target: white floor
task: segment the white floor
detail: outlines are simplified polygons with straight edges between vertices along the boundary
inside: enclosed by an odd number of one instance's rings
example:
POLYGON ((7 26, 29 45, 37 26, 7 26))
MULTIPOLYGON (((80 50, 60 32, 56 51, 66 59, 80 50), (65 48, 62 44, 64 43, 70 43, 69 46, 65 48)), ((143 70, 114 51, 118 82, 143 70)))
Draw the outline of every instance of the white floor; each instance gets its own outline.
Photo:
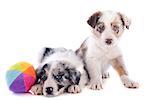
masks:
MULTIPOLYGON (((0 86, 0 97, 4 99, 13 99, 17 100, 21 99, 22 100, 27 100, 25 99, 31 100, 35 99, 38 100, 42 99, 42 100, 50 98, 52 98, 56 100, 59 99, 65 100, 66 99, 78 100, 79 99, 106 99, 104 100, 111 99, 119 99, 123 100, 128 99, 137 99, 135 100, 147 99, 149 96, 149 92, 148 90, 150 89, 149 84, 147 79, 142 77, 145 77, 145 74, 141 75, 131 75, 134 77, 139 80, 140 86, 140 88, 138 89, 128 89, 123 86, 120 81, 117 75, 113 70, 114 69, 110 69, 110 77, 106 82, 104 88, 105 89, 95 91, 87 88, 83 89, 83 91, 81 93, 77 94, 63 94, 59 96, 55 97, 49 97, 39 96, 28 94, 15 94, 10 91, 9 91, 4 78, 5 76, 5 70, 0 74, 1 76, 1 81, 2 79, 0 86)), ((135 73, 139 73, 137 70, 135 73)))

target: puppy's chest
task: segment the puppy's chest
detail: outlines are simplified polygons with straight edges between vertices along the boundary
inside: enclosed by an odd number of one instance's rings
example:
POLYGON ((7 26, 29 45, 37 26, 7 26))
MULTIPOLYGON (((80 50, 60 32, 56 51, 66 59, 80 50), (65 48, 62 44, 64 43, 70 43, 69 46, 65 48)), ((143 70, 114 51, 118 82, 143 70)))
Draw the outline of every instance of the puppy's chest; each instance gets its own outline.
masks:
POLYGON ((121 55, 121 54, 118 48, 106 49, 108 50, 101 49, 95 46, 91 46, 93 47, 89 47, 87 50, 86 54, 86 58, 91 58, 97 60, 102 63, 105 64, 109 63, 110 61, 111 60, 121 55))
POLYGON ((103 64, 107 64, 108 63, 110 59, 108 58, 104 52, 102 52, 95 48, 91 49, 93 50, 89 49, 87 50, 86 57, 88 59, 94 60, 98 62, 99 63, 103 64))

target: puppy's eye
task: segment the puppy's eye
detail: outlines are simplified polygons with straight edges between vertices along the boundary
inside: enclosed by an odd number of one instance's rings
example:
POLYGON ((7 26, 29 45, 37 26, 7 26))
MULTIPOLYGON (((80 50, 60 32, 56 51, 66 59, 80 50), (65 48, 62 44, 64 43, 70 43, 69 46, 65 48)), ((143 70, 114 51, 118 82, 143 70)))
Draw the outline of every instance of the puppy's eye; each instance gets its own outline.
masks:
POLYGON ((117 25, 112 25, 112 28, 115 33, 119 33, 119 26, 117 25))
POLYGON ((42 79, 44 82, 47 78, 47 76, 45 75, 44 76, 43 74, 42 79))
POLYGON ((103 22, 100 22, 100 24, 99 22, 96 30, 101 33, 104 31, 105 27, 103 22))

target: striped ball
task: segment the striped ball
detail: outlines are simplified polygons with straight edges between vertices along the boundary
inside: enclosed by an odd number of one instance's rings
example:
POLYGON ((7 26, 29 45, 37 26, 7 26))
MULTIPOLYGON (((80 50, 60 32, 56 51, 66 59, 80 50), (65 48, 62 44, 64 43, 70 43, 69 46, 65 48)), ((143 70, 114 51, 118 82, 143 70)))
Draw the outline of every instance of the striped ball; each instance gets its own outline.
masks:
POLYGON ((36 74, 33 66, 30 64, 26 62, 21 62, 17 63, 15 65, 11 66, 9 70, 7 71, 6 76, 7 83, 10 90, 16 93, 24 93, 29 91, 32 85, 34 85, 34 84, 36 80, 36 74))

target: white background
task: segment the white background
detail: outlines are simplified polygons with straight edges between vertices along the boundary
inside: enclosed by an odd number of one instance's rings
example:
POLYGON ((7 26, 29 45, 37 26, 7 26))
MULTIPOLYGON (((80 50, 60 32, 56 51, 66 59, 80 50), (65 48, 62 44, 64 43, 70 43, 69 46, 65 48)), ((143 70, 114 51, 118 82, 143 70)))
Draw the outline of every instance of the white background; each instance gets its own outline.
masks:
POLYGON ((123 100, 130 99, 134 99, 138 100, 145 99, 150 99, 149 93, 150 93, 150 43, 150 14, 148 9, 150 9, 149 0, 40 0, 1 0, 0 3, 0 95, 1 99, 25 100, 40 99, 44 100, 45 99, 59 99, 63 100, 68 99, 76 100, 83 99, 97 99, 102 100, 119 99, 123 100), (99 10, 111 10, 120 12, 124 13, 133 20, 130 29, 126 30, 121 40, 120 46, 123 52, 125 61, 129 72, 130 77, 134 80, 138 81, 140 85, 140 88, 135 90, 130 89, 126 89, 121 83, 119 78, 115 71, 111 67, 109 71, 110 73, 110 78, 107 82, 103 90, 98 91, 94 91, 86 88, 80 94, 76 94, 72 95, 71 94, 67 94, 52 98, 47 98, 42 96, 24 95, 26 94, 18 95, 14 94, 8 90, 6 83, 5 76, 6 70, 13 64, 20 61, 26 61, 32 63, 36 67, 38 64, 38 54, 42 47, 46 46, 49 47, 63 47, 74 50, 78 48, 81 43, 87 36, 91 34, 91 29, 86 22, 89 16, 93 13, 99 10))

